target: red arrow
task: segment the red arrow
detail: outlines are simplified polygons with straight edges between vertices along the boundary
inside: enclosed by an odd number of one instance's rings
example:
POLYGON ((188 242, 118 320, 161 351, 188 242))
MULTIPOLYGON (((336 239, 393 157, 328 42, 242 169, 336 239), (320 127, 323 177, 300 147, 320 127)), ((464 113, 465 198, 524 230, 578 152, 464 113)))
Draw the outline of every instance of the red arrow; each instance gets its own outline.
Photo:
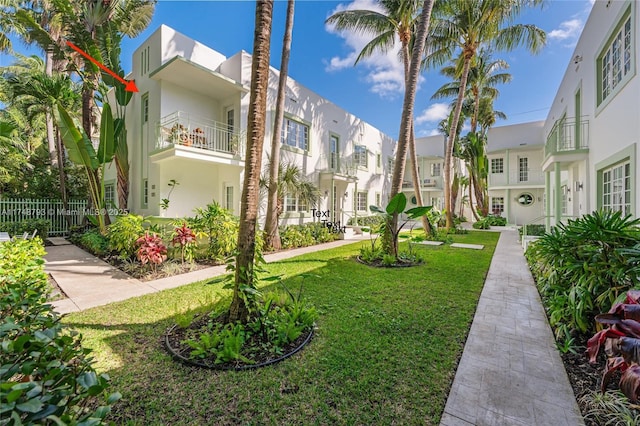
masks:
POLYGON ((67 45, 95 64, 100 68, 125 85, 125 91, 134 92, 140 92, 135 84, 134 80, 128 81, 124 79, 111 70, 94 58, 71 42, 66 40, 67 45))

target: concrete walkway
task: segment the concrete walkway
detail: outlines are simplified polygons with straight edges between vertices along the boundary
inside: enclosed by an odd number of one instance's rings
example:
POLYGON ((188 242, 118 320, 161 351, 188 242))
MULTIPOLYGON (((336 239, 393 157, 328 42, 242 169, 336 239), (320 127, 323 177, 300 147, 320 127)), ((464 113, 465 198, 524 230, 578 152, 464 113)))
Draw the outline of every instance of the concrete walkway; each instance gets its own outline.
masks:
POLYGON ((528 425, 545 426, 584 425, 573 392, 557 349, 540 298, 518 242, 518 232, 503 230, 501 235, 486 280, 472 325, 441 420, 441 426, 528 425))
MULTIPOLYGON (((49 246, 45 248, 47 252, 45 256, 45 271, 51 275, 68 298, 53 302, 54 308, 61 314, 80 311, 94 307, 138 296, 184 285, 226 274, 226 265, 215 266, 175 276, 144 282, 131 278, 123 272, 74 245, 58 243, 62 245, 49 246)), ((302 254, 325 250, 368 239, 368 237, 359 237, 347 240, 341 240, 314 246, 282 251, 264 256, 267 262, 273 262, 297 256, 302 254)))

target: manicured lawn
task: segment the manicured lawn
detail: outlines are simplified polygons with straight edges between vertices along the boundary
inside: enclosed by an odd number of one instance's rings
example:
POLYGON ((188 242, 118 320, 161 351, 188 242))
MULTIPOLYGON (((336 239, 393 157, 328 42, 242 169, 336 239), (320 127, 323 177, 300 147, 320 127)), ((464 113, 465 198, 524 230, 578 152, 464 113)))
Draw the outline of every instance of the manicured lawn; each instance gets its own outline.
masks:
POLYGON ((113 382, 112 389, 122 393, 123 399, 115 405, 111 419, 117 422, 142 425, 159 424, 438 424, 499 234, 486 231, 454 236, 456 242, 485 244, 483 251, 452 248, 448 246, 416 248, 425 253, 426 264, 417 268, 375 269, 356 263, 351 259, 362 243, 310 254, 267 265, 270 274, 283 274, 289 288, 297 288, 302 280, 295 275, 306 272, 317 275, 304 279, 304 293, 320 310, 315 338, 302 352, 277 365, 252 371, 236 372, 218 372, 187 367, 173 361, 161 345, 161 336, 179 313, 229 297, 220 282, 202 282, 66 316, 64 321, 83 332, 86 346, 93 348, 98 370, 108 372, 113 382))

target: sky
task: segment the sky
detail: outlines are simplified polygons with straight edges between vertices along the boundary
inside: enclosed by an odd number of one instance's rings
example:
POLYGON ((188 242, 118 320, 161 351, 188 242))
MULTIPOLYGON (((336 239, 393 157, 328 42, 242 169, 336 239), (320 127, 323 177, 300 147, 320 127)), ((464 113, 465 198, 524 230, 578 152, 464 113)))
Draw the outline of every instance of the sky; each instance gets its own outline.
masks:
MULTIPOLYGON (((404 91, 402 66, 396 50, 375 54, 354 66, 355 58, 369 39, 364 34, 340 33, 325 24, 325 19, 338 10, 375 8, 375 0, 336 1, 328 0, 296 0, 289 76, 308 88, 395 138, 399 132, 404 91)), ((494 105, 495 109, 505 113, 508 119, 497 121, 497 126, 545 119, 571 57, 582 28, 590 12, 593 0, 547 0, 543 8, 526 9, 518 19, 518 23, 533 24, 547 32, 547 43, 543 51, 535 56, 522 48, 509 52, 497 52, 493 57, 505 60, 510 66, 511 82, 498 87, 500 94, 494 105)), ((122 63, 126 72, 131 71, 131 53, 154 31, 163 23, 229 57, 241 50, 252 51, 255 10, 255 2, 246 0, 172 1, 159 0, 151 25, 137 39, 124 39, 122 51, 122 63)), ((448 81, 435 69, 422 74, 415 103, 416 133, 420 137, 436 134, 438 122, 446 116, 450 100, 430 100, 433 93, 448 81)), ((271 47, 271 65, 279 69, 287 1, 275 0, 271 47)), ((0 65, 8 65, 10 58, 6 55, 0 55, 0 65)), ((23 46, 16 45, 16 50, 26 52, 23 46)))

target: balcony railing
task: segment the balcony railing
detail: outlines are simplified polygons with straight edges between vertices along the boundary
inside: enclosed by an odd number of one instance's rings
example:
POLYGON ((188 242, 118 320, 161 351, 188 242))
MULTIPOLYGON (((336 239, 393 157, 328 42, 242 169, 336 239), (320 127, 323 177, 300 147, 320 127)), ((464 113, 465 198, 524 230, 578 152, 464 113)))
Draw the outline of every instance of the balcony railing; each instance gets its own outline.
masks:
POLYGON ((177 111, 161 119, 158 125, 158 132, 157 149, 165 148, 176 145, 198 148, 204 150, 240 156, 244 156, 245 138, 241 133, 236 132, 226 124, 193 116, 183 111, 177 111))
MULTIPOLYGON (((421 180, 421 188, 436 188, 440 187, 439 183, 437 179, 438 178, 426 178, 421 180)), ((413 188, 414 186, 412 179, 411 181, 404 181, 402 184, 402 188, 413 188)))
POLYGON ((589 124, 588 120, 579 118, 570 120, 565 118, 557 120, 547 138, 545 149, 545 156, 588 148, 589 136, 589 124))
POLYGON ((322 155, 318 164, 317 168, 320 172, 327 173, 332 173, 345 176, 351 177, 355 177, 357 174, 358 167, 353 161, 344 158, 340 158, 335 154, 333 155, 322 155))
POLYGON ((488 182, 490 187, 512 185, 539 185, 544 184, 544 172, 540 170, 524 170, 522 171, 511 171, 508 175, 505 173, 492 173, 488 175, 488 182))

